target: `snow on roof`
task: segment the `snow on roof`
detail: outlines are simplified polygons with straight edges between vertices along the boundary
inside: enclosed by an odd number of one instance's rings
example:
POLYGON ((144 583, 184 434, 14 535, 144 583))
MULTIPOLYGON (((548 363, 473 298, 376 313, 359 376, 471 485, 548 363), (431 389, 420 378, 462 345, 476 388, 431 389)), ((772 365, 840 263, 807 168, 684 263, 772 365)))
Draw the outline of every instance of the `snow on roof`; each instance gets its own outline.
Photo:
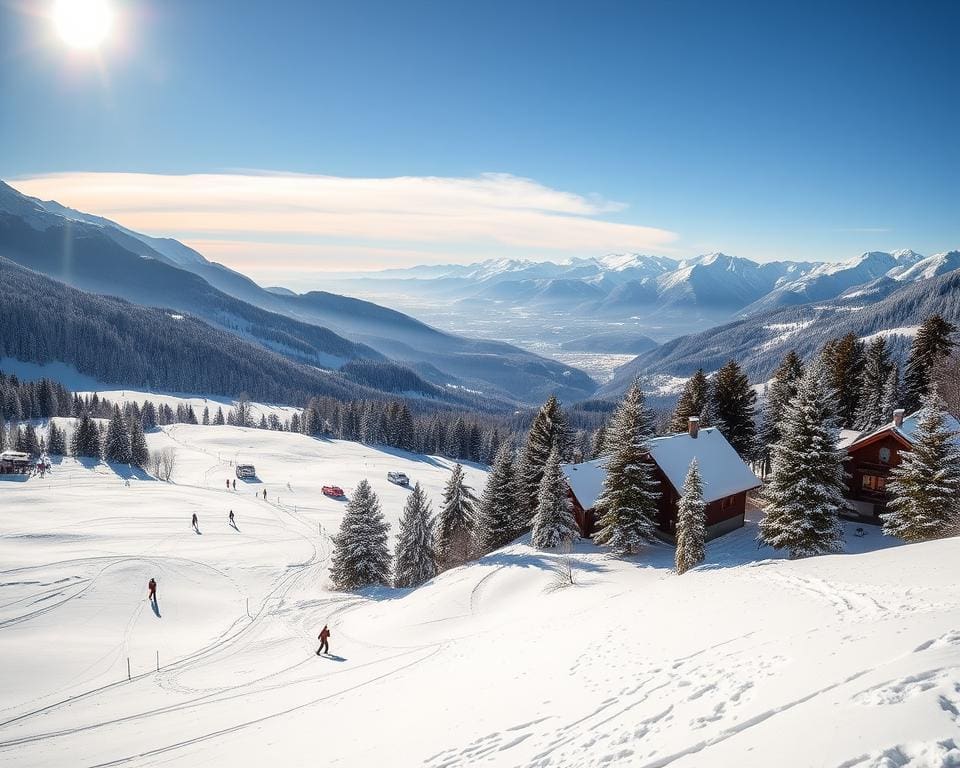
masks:
POLYGON ((0 452, 0 459, 8 461, 23 461, 28 460, 32 457, 29 453, 10 450, 0 452))
MULTIPOLYGON (((697 458, 703 483, 703 497, 707 503, 760 486, 760 481, 716 428, 701 428, 696 439, 685 432, 653 439, 650 443, 651 456, 677 491, 681 491, 691 460, 697 458)), ((582 506, 588 509, 594 505, 601 492, 605 471, 605 459, 601 458, 588 462, 564 465, 563 469, 573 492, 582 506)))
MULTIPOLYGON (((919 410, 904 419, 900 428, 896 427, 892 421, 875 429, 848 443, 847 447, 852 444, 861 442, 883 432, 890 431, 895 433, 911 444, 914 444, 914 435, 918 425, 919 410)), ((955 440, 960 443, 960 422, 948 412, 945 416, 945 427, 950 431, 955 433, 955 440)))
POLYGON ((837 445, 838 448, 845 448, 857 441, 862 432, 854 429, 841 429, 838 436, 837 445))

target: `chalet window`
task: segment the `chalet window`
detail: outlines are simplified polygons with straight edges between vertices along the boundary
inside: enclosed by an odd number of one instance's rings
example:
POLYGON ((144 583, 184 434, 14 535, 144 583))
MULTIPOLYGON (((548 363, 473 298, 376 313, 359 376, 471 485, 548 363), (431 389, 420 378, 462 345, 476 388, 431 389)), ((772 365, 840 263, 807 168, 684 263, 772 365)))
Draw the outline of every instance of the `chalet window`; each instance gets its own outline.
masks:
POLYGON ((883 493, 885 490, 886 478, 881 476, 866 474, 862 476, 862 487, 864 490, 876 493, 883 493))
POLYGON ((721 510, 725 510, 733 506, 735 501, 734 496, 729 496, 722 499, 721 504, 721 510))
POLYGON ((889 464, 891 457, 891 452, 890 448, 886 447, 881 447, 879 451, 879 461, 884 464, 889 464))

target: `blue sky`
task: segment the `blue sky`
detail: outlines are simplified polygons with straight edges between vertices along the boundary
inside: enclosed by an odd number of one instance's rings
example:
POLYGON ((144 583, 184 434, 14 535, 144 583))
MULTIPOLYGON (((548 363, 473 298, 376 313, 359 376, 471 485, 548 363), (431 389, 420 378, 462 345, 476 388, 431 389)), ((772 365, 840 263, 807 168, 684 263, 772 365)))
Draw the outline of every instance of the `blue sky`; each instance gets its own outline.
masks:
MULTIPOLYGON (((256 2, 111 0, 118 17, 107 43, 95 53, 71 51, 54 39, 45 1, 0 0, 0 176, 31 193, 62 190, 57 199, 198 244, 219 259, 264 275, 272 253, 283 264, 335 269, 340 246, 361 266, 526 255, 539 258, 598 255, 617 246, 686 256, 714 250, 755 258, 846 259, 863 250, 909 247, 928 253, 960 247, 960 57, 960 2, 709 3, 705 2, 256 2), (351 227, 263 225, 246 229, 227 219, 204 227, 197 213, 205 207, 223 212, 233 199, 214 199, 226 173, 250 171, 238 180, 250 209, 272 189, 255 181, 261 171, 382 180, 372 197, 398 220, 420 213, 395 203, 408 189, 387 183, 396 177, 478 180, 491 173, 532 180, 518 208, 538 208, 547 221, 516 220, 523 238, 494 233, 499 203, 468 201, 453 216, 475 223, 457 236, 374 220, 365 235, 351 209, 351 227), (107 185, 81 174, 213 174, 209 198, 184 201, 183 224, 154 214, 171 208, 170 198, 129 203, 125 179, 149 188, 143 177, 111 176, 107 185), (579 217, 620 226, 584 229, 577 220, 567 249, 530 229, 579 217), (561 191, 579 200, 571 211, 554 205, 561 191), (84 191, 110 187, 122 200, 84 191)), ((304 193, 311 211, 325 214, 330 189, 304 193)), ((295 209, 297 200, 279 196, 276 208, 295 209)), ((190 177, 191 189, 203 188, 204 178, 190 177)))

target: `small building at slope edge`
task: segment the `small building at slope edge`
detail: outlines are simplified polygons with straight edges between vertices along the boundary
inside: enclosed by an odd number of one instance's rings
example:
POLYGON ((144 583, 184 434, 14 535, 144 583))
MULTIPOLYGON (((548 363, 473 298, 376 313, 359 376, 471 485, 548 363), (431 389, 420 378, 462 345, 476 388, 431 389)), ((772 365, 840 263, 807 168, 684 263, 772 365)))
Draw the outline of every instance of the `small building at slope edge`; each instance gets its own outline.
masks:
MULTIPOLYGON (((885 509, 888 498, 886 487, 891 470, 901 463, 901 452, 912 450, 919 412, 905 418, 903 408, 894 411, 894 419, 890 423, 860 435, 851 441, 841 440, 841 446, 845 445, 849 458, 846 465, 848 491, 846 497, 850 503, 851 511, 846 516, 865 522, 881 524, 880 515, 885 509)), ((946 426, 949 430, 960 433, 960 422, 948 414, 946 426)))
MULTIPOLYGON (((744 525, 747 492, 760 486, 761 482, 716 428, 699 428, 699 420, 692 417, 687 432, 654 438, 650 442, 649 460, 654 464, 656 477, 661 487, 656 524, 660 535, 669 542, 675 540, 678 505, 684 481, 692 459, 697 459, 702 479, 709 538, 714 538, 744 525)), ((606 458, 563 466, 574 513, 582 536, 591 536, 597 523, 594 507, 602 491, 606 458)))

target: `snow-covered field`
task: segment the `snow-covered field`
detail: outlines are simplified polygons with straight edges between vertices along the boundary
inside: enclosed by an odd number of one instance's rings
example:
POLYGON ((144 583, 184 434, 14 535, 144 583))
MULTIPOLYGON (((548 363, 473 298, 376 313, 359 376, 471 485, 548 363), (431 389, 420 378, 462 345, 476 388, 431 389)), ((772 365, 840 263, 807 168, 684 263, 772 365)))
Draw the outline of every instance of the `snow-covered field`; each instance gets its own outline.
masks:
MULTIPOLYGON (((424 483, 436 504, 450 462, 300 436, 235 428, 176 425, 149 436, 152 446, 176 445, 179 464, 171 485, 65 459, 46 479, 0 480, 0 764, 7 766, 317 766, 727 766, 940 767, 960 765, 960 539, 900 547, 871 528, 861 539, 847 526, 849 554, 789 562, 755 546, 755 518, 748 527, 710 543, 706 565, 680 578, 670 573, 671 549, 660 545, 627 562, 583 543, 572 556, 575 585, 560 586, 561 556, 540 554, 520 543, 442 576, 417 591, 375 590, 360 596, 329 592, 326 559, 343 504, 320 496, 319 485, 334 481, 347 489, 369 476, 391 522, 397 520, 405 491, 385 482, 387 469, 400 469, 424 483), (224 489, 236 460, 256 463, 260 482, 224 489), (332 627, 331 658, 317 658, 315 637, 325 621, 332 627), (159 581, 157 616, 144 598, 150 575, 159 581), (200 536, 188 528, 194 510, 200 515, 200 536), (238 531, 225 522, 232 507, 238 531), (266 486, 268 502, 254 495, 266 486)), ((479 490, 483 471, 470 467, 467 475, 479 490)))

